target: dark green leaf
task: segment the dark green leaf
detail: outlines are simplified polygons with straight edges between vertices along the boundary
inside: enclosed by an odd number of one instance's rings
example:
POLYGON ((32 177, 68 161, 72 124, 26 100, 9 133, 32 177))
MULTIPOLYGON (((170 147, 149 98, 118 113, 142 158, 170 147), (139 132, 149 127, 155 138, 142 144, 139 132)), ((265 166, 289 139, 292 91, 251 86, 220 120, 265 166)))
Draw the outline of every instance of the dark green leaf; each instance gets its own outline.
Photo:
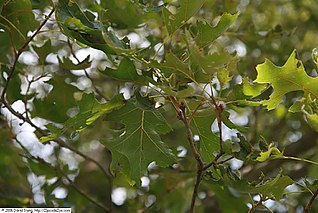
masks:
POLYGON ((224 13, 220 18, 219 22, 213 27, 205 21, 201 21, 197 22, 196 30, 197 30, 196 42, 200 48, 207 46, 224 33, 234 22, 237 18, 239 14, 235 14, 233 15, 228 13, 224 13))
POLYGON ((176 15, 173 14, 166 8, 163 9, 163 19, 168 30, 169 34, 173 34, 176 30, 183 26, 187 21, 189 19, 197 13, 202 6, 206 0, 198 0, 194 1, 190 0, 181 0, 180 2, 180 6, 177 11, 176 15))
POLYGON ((82 70, 90 67, 91 65, 90 56, 88 55, 85 59, 77 64, 75 64, 68 58, 64 58, 60 59, 58 56, 59 65, 64 69, 69 70, 82 70))
POLYGON ((148 84, 150 80, 146 76, 140 75, 137 72, 136 68, 134 64, 129 58, 125 57, 121 60, 120 64, 116 70, 110 68, 106 68, 106 70, 102 71, 101 72, 106 75, 111 77, 117 80, 135 82, 140 84, 144 84, 148 85, 148 84))
POLYGON ((76 106, 76 103, 73 94, 79 90, 76 87, 66 83, 65 82, 64 78, 59 76, 55 76, 55 77, 47 82, 53 86, 52 91, 42 100, 36 99, 33 103, 35 108, 32 114, 35 116, 39 116, 45 119, 51 120, 51 121, 59 123, 63 123, 68 119, 67 112, 69 109, 76 106))
POLYGON ((139 178, 145 174, 147 170, 147 166, 154 161, 160 166, 165 167, 172 164, 176 159, 174 155, 165 143, 160 138, 159 134, 165 134, 172 130, 171 128, 158 110, 144 110, 135 106, 130 100, 124 107, 109 114, 106 119, 110 121, 115 121, 123 123, 125 126, 125 131, 120 136, 105 142, 106 147, 113 153, 113 158, 112 167, 114 168, 120 165, 125 173, 132 179, 139 183, 139 178))

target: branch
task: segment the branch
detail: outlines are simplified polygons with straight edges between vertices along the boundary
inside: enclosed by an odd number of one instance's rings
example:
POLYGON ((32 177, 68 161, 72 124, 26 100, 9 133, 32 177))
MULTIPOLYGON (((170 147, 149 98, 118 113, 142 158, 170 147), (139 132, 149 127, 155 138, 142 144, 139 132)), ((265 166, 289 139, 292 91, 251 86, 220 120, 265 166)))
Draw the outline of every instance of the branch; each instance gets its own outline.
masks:
POLYGON ((318 189, 317 189, 314 194, 313 194, 311 198, 304 208, 304 212, 307 213, 309 213, 309 211, 311 208, 315 199, 318 195, 318 189))
MULTIPOLYGON (((20 56, 24 50, 39 32, 41 29, 47 22, 54 12, 56 8, 53 8, 49 14, 35 32, 24 44, 18 51, 15 58, 13 65, 11 68, 1 95, 1 101, 6 108, 14 115, 18 118, 27 123, 33 127, 43 136, 47 136, 49 134, 48 133, 34 124, 31 119, 27 116, 25 117, 20 113, 14 110, 10 104, 6 101, 5 96, 7 90, 10 82, 14 74, 17 63, 20 56)), ((60 145, 60 146, 68 149, 79 155, 85 159, 92 162, 105 174, 109 181, 110 180, 112 179, 112 174, 110 173, 105 169, 104 169, 102 165, 94 159, 86 155, 67 144, 63 141, 59 139, 57 139, 54 141, 60 145)))
POLYGON ((188 141, 190 145, 191 149, 192 152, 196 160, 197 164, 197 173, 195 185, 193 191, 190 208, 190 213, 193 213, 196 199, 197 196, 200 183, 201 183, 204 165, 204 163, 199 152, 196 147, 192 131, 190 127, 189 119, 188 118, 186 114, 186 109, 185 105, 182 101, 181 103, 174 107, 177 109, 179 108, 178 117, 184 124, 186 128, 188 141))
POLYGON ((46 18, 45 19, 40 25, 37 29, 33 34, 24 44, 18 51, 16 54, 16 56, 12 66, 10 70, 10 72, 8 76, 4 87, 1 96, 1 100, 4 101, 5 101, 5 95, 9 85, 10 81, 12 78, 14 74, 15 68, 17 64, 18 60, 20 56, 23 52, 24 50, 35 37, 39 32, 44 25, 45 25, 52 15, 54 13, 55 9, 54 6, 53 8, 46 18))
MULTIPOLYGON (((64 177, 65 177, 73 188, 80 194, 88 200, 97 206, 103 209, 104 211, 111 212, 111 210, 105 206, 100 203, 96 201, 92 198, 89 196, 74 184, 72 180, 65 174, 62 172, 60 168, 59 167, 59 171, 63 176, 64 177)), ((62 180, 62 185, 63 183, 66 187, 68 185, 64 183, 63 182, 62 180)))
POLYGON ((192 131, 190 125, 189 120, 187 117, 185 110, 185 106, 183 102, 181 102, 180 106, 178 106, 180 109, 178 116, 179 118, 185 125, 187 133, 187 137, 191 148, 191 150, 196 160, 198 165, 198 169, 202 169, 204 166, 204 164, 199 152, 198 151, 196 146, 195 143, 192 131))
MULTIPOLYGON (((67 179, 71 186, 80 194, 89 201, 99 207, 106 211, 112 212, 110 210, 110 209, 101 204, 92 198, 75 185, 71 179, 65 174, 62 171, 58 166, 53 166, 42 159, 38 157, 33 156, 23 144, 17 139, 15 139, 16 141, 21 147, 27 155, 28 156, 24 155, 22 156, 27 158, 35 160, 47 166, 56 172, 58 171, 63 177, 67 179)), ((64 186, 68 187, 69 186, 62 181, 61 182, 64 186)))

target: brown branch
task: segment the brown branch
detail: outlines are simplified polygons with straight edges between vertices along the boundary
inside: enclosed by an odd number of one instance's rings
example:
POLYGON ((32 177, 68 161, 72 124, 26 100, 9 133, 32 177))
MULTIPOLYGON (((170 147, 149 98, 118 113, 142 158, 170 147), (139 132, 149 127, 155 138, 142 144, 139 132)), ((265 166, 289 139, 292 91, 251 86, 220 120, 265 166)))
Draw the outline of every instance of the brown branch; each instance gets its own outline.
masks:
POLYGON ((18 60, 20 56, 23 52, 25 49, 29 44, 35 37, 39 32, 41 29, 47 22, 54 12, 55 10, 54 6, 53 8, 46 18, 45 19, 40 25, 37 29, 33 34, 24 44, 18 51, 16 54, 16 55, 15 59, 11 68, 8 76, 4 87, 1 96, 1 100, 4 101, 5 101, 5 95, 9 85, 10 81, 14 74, 15 68, 17 64, 18 60))
POLYGON ((197 170, 197 173, 195 185, 193 190, 193 194, 192 195, 190 208, 189 212, 192 213, 194 212, 195 203, 197 196, 199 188, 199 186, 201 182, 203 174, 203 168, 199 168, 198 166, 197 170))
MULTIPOLYGON (((14 74, 17 63, 20 56, 24 50, 37 34, 46 23, 55 11, 54 7, 49 14, 35 32, 18 51, 12 67, 11 68, 1 95, 1 101, 6 108, 14 115, 18 118, 27 123, 33 127, 43 136, 47 136, 49 134, 48 133, 34 124, 31 119, 27 116, 25 117, 20 113, 14 110, 10 104, 6 101, 5 96, 7 90, 10 82, 14 74)), ((68 149, 79 155, 85 159, 92 162, 105 174, 108 179, 108 180, 112 179, 112 174, 107 171, 108 170, 104 169, 102 165, 94 159, 84 154, 83 153, 67 144, 63 141, 59 139, 53 140, 60 145, 60 146, 68 149)))
MULTIPOLYGON (((80 194, 85 198, 91 202, 105 211, 110 212, 112 211, 107 207, 95 200, 89 196, 74 184, 72 180, 65 174, 64 174, 60 168, 59 167, 59 171, 63 176, 64 177, 65 177, 73 188, 80 194)), ((68 185, 64 183, 63 182, 62 180, 62 184, 66 186, 68 185)))
MULTIPOLYGON (((58 166, 54 166, 50 164, 42 159, 38 157, 33 156, 23 144, 17 139, 15 139, 18 144, 20 145, 23 150, 27 155, 21 155, 26 158, 35 160, 42 164, 46 165, 57 173, 58 172, 65 178, 67 179, 71 186, 72 187, 81 195, 89 201, 97 206, 101 208, 105 211, 111 212, 111 210, 98 202, 92 198, 75 185, 72 180, 65 174, 63 172, 58 166)), ((64 186, 68 187, 69 186, 62 181, 61 182, 64 186)))
POLYGON ((313 194, 311 198, 304 208, 304 212, 307 213, 309 213, 309 211, 311 208, 315 199, 318 195, 318 189, 317 189, 314 194, 313 194))
POLYGON ((190 125, 189 120, 186 114, 186 109, 185 105, 182 101, 181 104, 176 104, 178 105, 174 107, 177 109, 179 108, 178 117, 184 124, 186 128, 187 136, 188 141, 193 155, 196 160, 197 164, 197 173, 196 180, 193 191, 190 208, 190 213, 193 213, 196 199, 198 192, 199 186, 201 182, 203 173, 204 163, 199 152, 196 147, 192 131, 190 125))
POLYGON ((178 117, 185 125, 187 133, 187 138, 189 142, 191 149, 192 152, 197 162, 198 166, 198 168, 202 169, 204 165, 204 164, 199 152, 196 147, 193 135, 188 118, 187 117, 185 110, 185 106, 183 102, 181 102, 180 106, 178 106, 180 109, 178 117))
POLYGON ((192 213, 194 212, 194 208, 200 184, 201 183, 204 171, 213 165, 221 164, 233 158, 233 156, 221 162, 217 162, 220 157, 224 154, 223 149, 222 126, 222 119, 221 115, 224 108, 222 104, 217 104, 216 100, 211 96, 211 101, 214 106, 217 115, 217 119, 219 131, 220 145, 220 149, 218 154, 213 161, 206 165, 205 165, 197 148, 194 139, 192 131, 190 125, 191 120, 193 119, 194 115, 204 102, 203 100, 194 110, 191 114, 189 118, 187 117, 185 104, 183 102, 179 103, 173 96, 167 96, 167 98, 172 104, 174 108, 178 115, 178 119, 182 121, 186 127, 187 137, 193 155, 196 160, 197 164, 197 171, 196 180, 193 191, 189 212, 192 213))

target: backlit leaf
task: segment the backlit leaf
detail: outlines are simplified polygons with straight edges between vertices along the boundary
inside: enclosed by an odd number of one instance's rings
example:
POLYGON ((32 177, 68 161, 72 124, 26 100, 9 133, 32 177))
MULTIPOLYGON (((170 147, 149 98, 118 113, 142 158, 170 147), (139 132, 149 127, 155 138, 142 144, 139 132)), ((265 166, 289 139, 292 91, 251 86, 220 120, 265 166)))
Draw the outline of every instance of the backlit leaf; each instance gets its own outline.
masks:
POLYGON ((260 83, 269 83, 273 87, 274 91, 270 96, 271 97, 267 100, 262 101, 262 104, 266 106, 268 110, 272 110, 281 102, 284 95, 290 92, 295 91, 301 90, 308 94, 310 94, 316 99, 318 99, 318 79, 313 77, 308 76, 305 71, 302 62, 296 58, 296 51, 293 51, 285 64, 281 67, 275 65, 267 59, 263 64, 258 65, 256 69, 257 69, 258 75, 255 82, 260 83))

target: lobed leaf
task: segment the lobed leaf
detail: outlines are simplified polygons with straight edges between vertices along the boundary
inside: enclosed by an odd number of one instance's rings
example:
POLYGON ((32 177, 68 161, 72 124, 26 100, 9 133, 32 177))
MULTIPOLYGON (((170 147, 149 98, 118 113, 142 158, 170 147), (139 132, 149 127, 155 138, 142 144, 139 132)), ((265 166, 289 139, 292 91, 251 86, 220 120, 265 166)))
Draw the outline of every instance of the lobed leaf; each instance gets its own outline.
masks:
POLYGON ((196 14, 205 2, 207 0, 194 0, 196 1, 190 0, 180 0, 180 6, 177 11, 175 15, 170 12, 167 8, 163 8, 162 12, 163 14, 163 20, 167 29, 169 34, 173 34, 176 30, 183 26, 192 16, 196 14))
POLYGON ((136 102, 133 100, 129 100, 125 105, 125 106, 109 114, 105 119, 109 121, 116 121, 121 123, 125 126, 120 135, 117 134, 113 139, 105 142, 106 147, 112 152, 113 156, 112 168, 121 167, 123 172, 134 181, 139 182, 141 177, 146 173, 149 163, 155 161, 157 165, 165 167, 170 165, 176 161, 176 157, 164 142, 160 139, 160 134, 166 134, 172 130, 158 109, 148 110, 136 106, 136 102))
POLYGON ((200 48, 208 46, 210 44, 220 36, 234 23, 238 16, 238 14, 234 14, 234 15, 227 13, 223 13, 218 23, 213 27, 208 23, 205 21, 201 21, 197 22, 196 31, 197 31, 196 40, 197 43, 200 48))
POLYGON ((294 50, 284 65, 281 67, 275 65, 267 59, 263 64, 258 65, 256 68, 258 75, 254 82, 261 83, 268 83, 273 87, 274 91, 270 96, 269 100, 263 100, 261 103, 266 106, 269 111, 277 107, 277 105, 281 102, 284 95, 290 92, 299 90, 303 91, 307 94, 311 94, 314 99, 318 99, 318 78, 311 77, 306 74, 304 67, 301 61, 296 58, 296 51, 294 50))

